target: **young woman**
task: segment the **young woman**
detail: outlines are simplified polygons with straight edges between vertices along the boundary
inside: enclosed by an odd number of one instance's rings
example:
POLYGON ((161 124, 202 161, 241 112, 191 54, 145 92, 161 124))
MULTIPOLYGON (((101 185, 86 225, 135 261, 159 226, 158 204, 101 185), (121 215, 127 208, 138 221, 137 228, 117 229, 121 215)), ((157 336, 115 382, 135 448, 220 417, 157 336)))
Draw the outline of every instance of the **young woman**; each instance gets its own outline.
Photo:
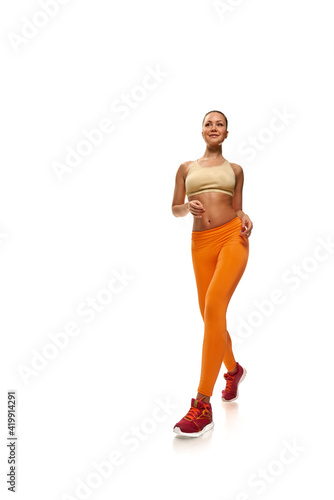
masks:
POLYGON ((172 212, 175 217, 186 216, 189 212, 194 216, 191 240, 191 250, 200 310, 204 323, 204 333, 201 372, 197 396, 191 400, 191 409, 174 427, 174 432, 180 435, 198 437, 214 426, 210 401, 222 362, 228 371, 224 375, 226 386, 222 393, 222 401, 234 401, 238 396, 238 385, 245 377, 246 371, 234 358, 230 336, 226 326, 226 311, 232 295, 245 270, 249 253, 249 237, 253 227, 252 221, 242 210, 243 170, 241 166, 227 161, 222 155, 222 144, 228 135, 228 120, 222 112, 214 110, 205 114, 202 125, 202 136, 206 144, 206 149, 202 158, 181 164, 176 173, 172 212), (184 203, 186 194, 189 202, 184 203))

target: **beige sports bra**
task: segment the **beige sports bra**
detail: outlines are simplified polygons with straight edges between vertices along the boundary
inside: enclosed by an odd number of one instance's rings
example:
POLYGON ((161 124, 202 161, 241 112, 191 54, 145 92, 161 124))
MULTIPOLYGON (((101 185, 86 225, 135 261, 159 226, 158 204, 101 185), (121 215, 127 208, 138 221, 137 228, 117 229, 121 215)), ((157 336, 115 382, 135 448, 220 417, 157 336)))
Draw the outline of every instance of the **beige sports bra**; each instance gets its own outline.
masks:
POLYGON ((234 172, 230 164, 227 160, 222 164, 218 166, 204 167, 200 165, 196 159, 191 166, 186 177, 185 182, 186 196, 190 196, 204 192, 214 191, 218 192, 222 192, 233 196, 236 180, 234 172))

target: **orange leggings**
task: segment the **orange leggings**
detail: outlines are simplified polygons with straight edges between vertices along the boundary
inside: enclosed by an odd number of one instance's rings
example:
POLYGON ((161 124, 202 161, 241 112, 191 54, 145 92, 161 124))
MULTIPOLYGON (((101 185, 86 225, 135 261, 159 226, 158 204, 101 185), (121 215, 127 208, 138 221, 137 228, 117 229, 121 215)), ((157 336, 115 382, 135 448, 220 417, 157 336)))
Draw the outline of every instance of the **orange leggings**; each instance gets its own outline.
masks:
POLYGON ((204 337, 203 341, 201 374, 198 392, 207 396, 211 396, 223 361, 228 371, 233 371, 236 366, 236 362, 233 354, 231 339, 226 326, 226 315, 228 304, 235 289, 245 270, 249 253, 249 241, 247 237, 239 235, 242 224, 238 216, 230 221, 213 229, 201 231, 192 231, 191 242, 191 248, 193 265, 197 287, 199 306, 204 322, 204 337))

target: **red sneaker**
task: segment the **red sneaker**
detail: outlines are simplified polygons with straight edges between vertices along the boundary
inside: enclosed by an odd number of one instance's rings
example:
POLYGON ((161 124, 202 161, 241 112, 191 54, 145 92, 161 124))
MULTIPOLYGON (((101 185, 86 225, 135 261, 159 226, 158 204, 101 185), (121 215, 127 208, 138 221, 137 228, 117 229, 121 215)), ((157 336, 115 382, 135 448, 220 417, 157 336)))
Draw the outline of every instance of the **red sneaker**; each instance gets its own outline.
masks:
POLYGON ((187 414, 174 426, 173 431, 177 434, 183 436, 194 437, 198 437, 214 427, 214 424, 212 420, 212 408, 210 403, 205 403, 202 401, 203 397, 199 400, 192 398, 191 403, 191 407, 187 414))
POLYGON ((238 368, 236 372, 232 374, 228 372, 223 375, 226 380, 226 388, 222 392, 222 400, 230 402, 236 400, 238 397, 238 384, 242 382, 246 375, 247 371, 237 363, 237 368, 238 368))

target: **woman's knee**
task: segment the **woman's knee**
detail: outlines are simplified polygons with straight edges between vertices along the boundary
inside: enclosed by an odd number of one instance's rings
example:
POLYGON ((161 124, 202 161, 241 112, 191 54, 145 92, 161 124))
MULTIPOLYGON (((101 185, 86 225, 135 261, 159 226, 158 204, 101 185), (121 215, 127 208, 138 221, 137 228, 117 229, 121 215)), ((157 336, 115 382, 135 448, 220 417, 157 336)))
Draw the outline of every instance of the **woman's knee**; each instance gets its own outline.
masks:
POLYGON ((217 321, 222 321, 226 319, 226 314, 228 302, 227 298, 213 294, 207 294, 205 303, 204 314, 204 321, 216 320, 217 321))

